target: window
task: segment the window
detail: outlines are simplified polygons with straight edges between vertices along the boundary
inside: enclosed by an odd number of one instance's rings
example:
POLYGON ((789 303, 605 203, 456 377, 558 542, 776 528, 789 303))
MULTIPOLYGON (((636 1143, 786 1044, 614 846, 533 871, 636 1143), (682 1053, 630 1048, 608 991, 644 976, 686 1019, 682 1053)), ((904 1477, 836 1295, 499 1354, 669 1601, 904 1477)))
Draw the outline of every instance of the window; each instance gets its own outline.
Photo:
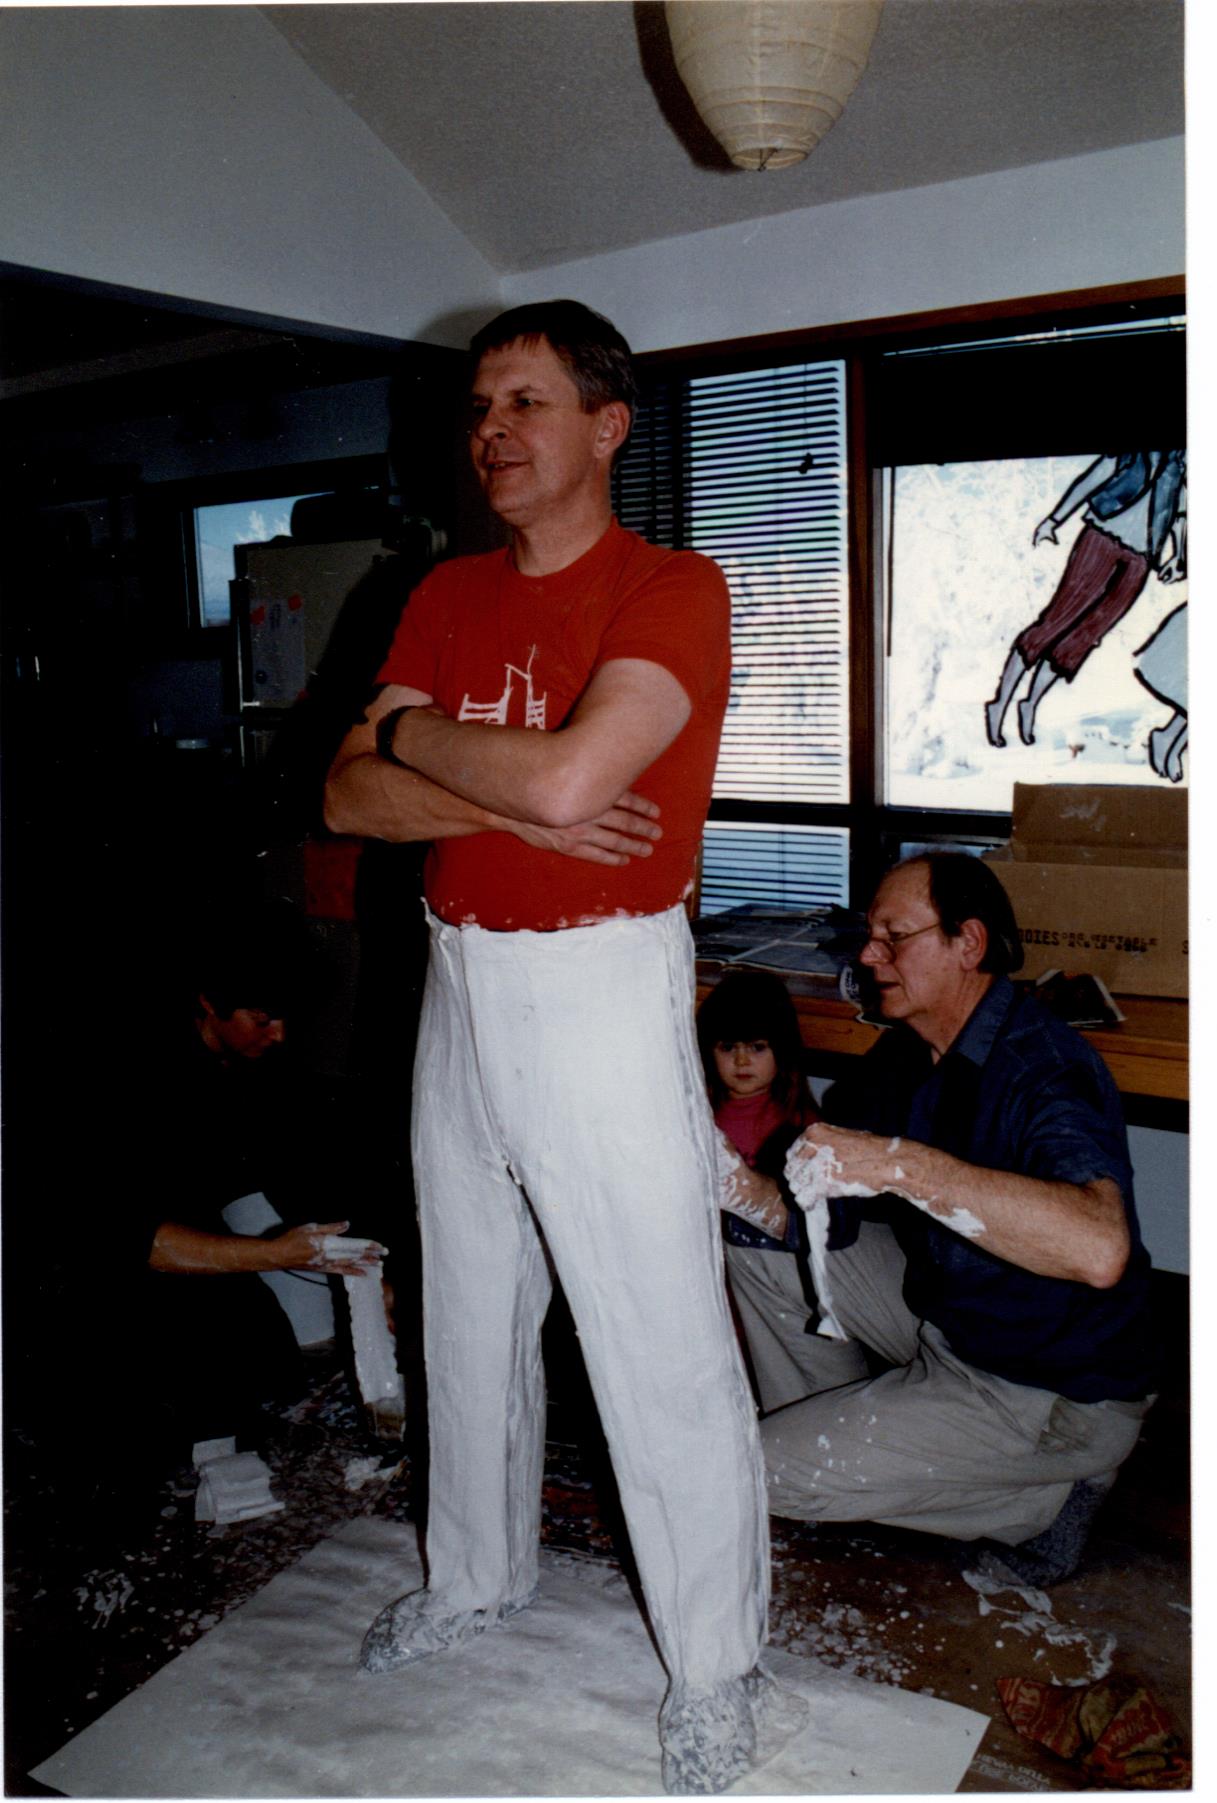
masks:
POLYGON ((915 367, 899 352, 879 372, 880 391, 901 414, 884 432, 896 456, 882 472, 883 579, 885 590, 883 796, 894 807, 1007 813, 1014 782, 1153 784, 1183 779, 1181 765, 1164 773, 1159 736, 1186 699, 1186 457, 1183 417, 1182 320, 1160 318, 1125 328, 1043 334, 918 352, 915 367))
POLYGON ((704 848, 703 911, 751 902, 801 907, 863 899, 902 844, 950 842, 977 851, 1007 838, 1014 781, 1176 783, 1186 781, 1186 331, 1179 298, 1163 282, 1114 296, 1074 296, 1021 308, 1017 331, 1008 318, 882 322, 814 335, 818 353, 785 340, 766 362, 757 344, 647 358, 645 396, 615 482, 617 517, 653 541, 708 552, 725 569, 733 597, 734 678, 704 848), (1084 622, 1071 643, 1075 606, 1084 622))
POLYGON ((236 578, 234 547, 288 536, 305 543, 380 537, 389 523, 390 474, 386 454, 380 453, 285 465, 153 485, 157 521, 166 546, 172 536, 173 554, 183 569, 182 623, 191 634, 226 628, 231 620, 230 583, 236 578))
POLYGON ((226 502, 193 509, 194 538, 201 625, 207 627, 226 625, 231 617, 229 584, 236 576, 234 550, 237 544, 264 542, 278 536, 291 536, 291 511, 300 494, 266 500, 226 502))

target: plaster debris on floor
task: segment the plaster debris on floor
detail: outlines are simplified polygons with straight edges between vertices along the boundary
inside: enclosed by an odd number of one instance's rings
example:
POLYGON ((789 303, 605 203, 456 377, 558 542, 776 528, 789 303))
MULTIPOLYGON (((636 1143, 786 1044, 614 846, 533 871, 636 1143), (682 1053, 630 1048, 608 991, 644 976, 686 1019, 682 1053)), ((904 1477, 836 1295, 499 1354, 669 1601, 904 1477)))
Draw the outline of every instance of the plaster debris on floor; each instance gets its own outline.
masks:
MULTIPOLYGON (((1188 1735, 1190 1694, 1186 1420, 1183 1404, 1167 1395, 1148 1419, 1143 1440, 1098 1518, 1080 1575, 1044 1594, 976 1587, 964 1576, 978 1564, 956 1545, 910 1532, 772 1520, 771 1644, 778 1653, 816 1661, 826 1674, 938 1697, 984 1714, 990 1724, 961 1791, 1074 1790, 1073 1774, 1013 1732, 996 1695, 997 1678, 1018 1675, 1082 1686, 1103 1668, 1139 1676, 1188 1735)), ((267 1411, 260 1451, 284 1510, 260 1519, 226 1525, 194 1522, 197 1475, 189 1463, 150 1488, 138 1510, 125 1504, 107 1528, 90 1501, 74 1533, 47 1530, 57 1508, 43 1442, 11 1416, 6 1424, 6 1562, 8 1586, 8 1794, 29 1795, 32 1770, 188 1647, 195 1645, 321 1541, 357 1517, 411 1527, 421 1488, 411 1442, 391 1448, 376 1440, 357 1386, 330 1352, 313 1360, 307 1391, 296 1402, 267 1411)), ((578 1570, 580 1581, 637 1605, 607 1459, 589 1396, 570 1379, 570 1347, 563 1340, 554 1359, 541 1532, 546 1562, 578 1570)), ((329 1794, 343 1794, 340 1774, 329 1794)))

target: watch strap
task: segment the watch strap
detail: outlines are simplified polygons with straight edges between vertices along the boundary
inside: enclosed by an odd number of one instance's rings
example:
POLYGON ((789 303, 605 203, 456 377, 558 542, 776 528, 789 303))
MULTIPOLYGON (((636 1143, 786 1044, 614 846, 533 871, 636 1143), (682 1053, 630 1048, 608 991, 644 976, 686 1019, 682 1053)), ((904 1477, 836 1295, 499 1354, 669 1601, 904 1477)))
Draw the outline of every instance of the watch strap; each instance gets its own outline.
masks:
POLYGON ((375 731, 375 742, 377 754, 383 758, 403 768, 410 767, 396 755, 393 744, 397 726, 401 718, 410 711, 415 704, 406 704, 390 710, 379 719, 375 731))

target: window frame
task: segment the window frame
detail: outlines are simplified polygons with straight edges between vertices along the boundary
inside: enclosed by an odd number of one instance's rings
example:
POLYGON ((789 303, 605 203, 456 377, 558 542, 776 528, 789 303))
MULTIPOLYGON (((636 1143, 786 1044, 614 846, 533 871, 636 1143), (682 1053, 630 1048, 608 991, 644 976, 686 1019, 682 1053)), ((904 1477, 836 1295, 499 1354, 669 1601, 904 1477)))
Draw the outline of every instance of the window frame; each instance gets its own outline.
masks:
POLYGON ((1168 313, 1186 314, 1186 283, 1182 275, 1137 282, 693 345, 640 354, 635 360, 641 373, 691 378, 749 371, 821 359, 844 361, 848 479, 847 538, 850 643, 848 803, 756 802, 715 798, 708 813, 711 821, 751 821, 843 828, 849 833, 850 905, 864 908, 881 876, 908 843, 987 847, 1010 837, 1011 814, 895 807, 881 798, 884 596, 878 576, 881 551, 880 468, 872 463, 870 411, 881 357, 898 350, 927 350, 1024 333, 1130 323, 1168 313))

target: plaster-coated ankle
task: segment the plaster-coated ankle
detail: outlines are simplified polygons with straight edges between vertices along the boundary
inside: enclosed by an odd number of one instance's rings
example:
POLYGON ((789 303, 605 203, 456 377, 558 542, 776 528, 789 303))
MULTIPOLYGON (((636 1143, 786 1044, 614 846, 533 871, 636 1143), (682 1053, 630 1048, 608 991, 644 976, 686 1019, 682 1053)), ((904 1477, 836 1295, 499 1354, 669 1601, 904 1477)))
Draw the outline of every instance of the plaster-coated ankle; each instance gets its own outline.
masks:
POLYGON ((495 1624, 527 1608, 537 1598, 535 1588, 527 1597, 484 1610, 444 1612, 442 1605, 424 1588, 398 1599, 380 1612, 364 1636, 359 1663, 369 1673, 383 1673, 397 1670, 436 1653, 468 1641, 495 1624))
POLYGON ((708 1689, 692 1690, 683 1685, 673 1685, 662 1707, 659 1722, 664 1790, 671 1795, 703 1795, 720 1793, 755 1762, 756 1731, 744 1677, 724 1681, 708 1689))

